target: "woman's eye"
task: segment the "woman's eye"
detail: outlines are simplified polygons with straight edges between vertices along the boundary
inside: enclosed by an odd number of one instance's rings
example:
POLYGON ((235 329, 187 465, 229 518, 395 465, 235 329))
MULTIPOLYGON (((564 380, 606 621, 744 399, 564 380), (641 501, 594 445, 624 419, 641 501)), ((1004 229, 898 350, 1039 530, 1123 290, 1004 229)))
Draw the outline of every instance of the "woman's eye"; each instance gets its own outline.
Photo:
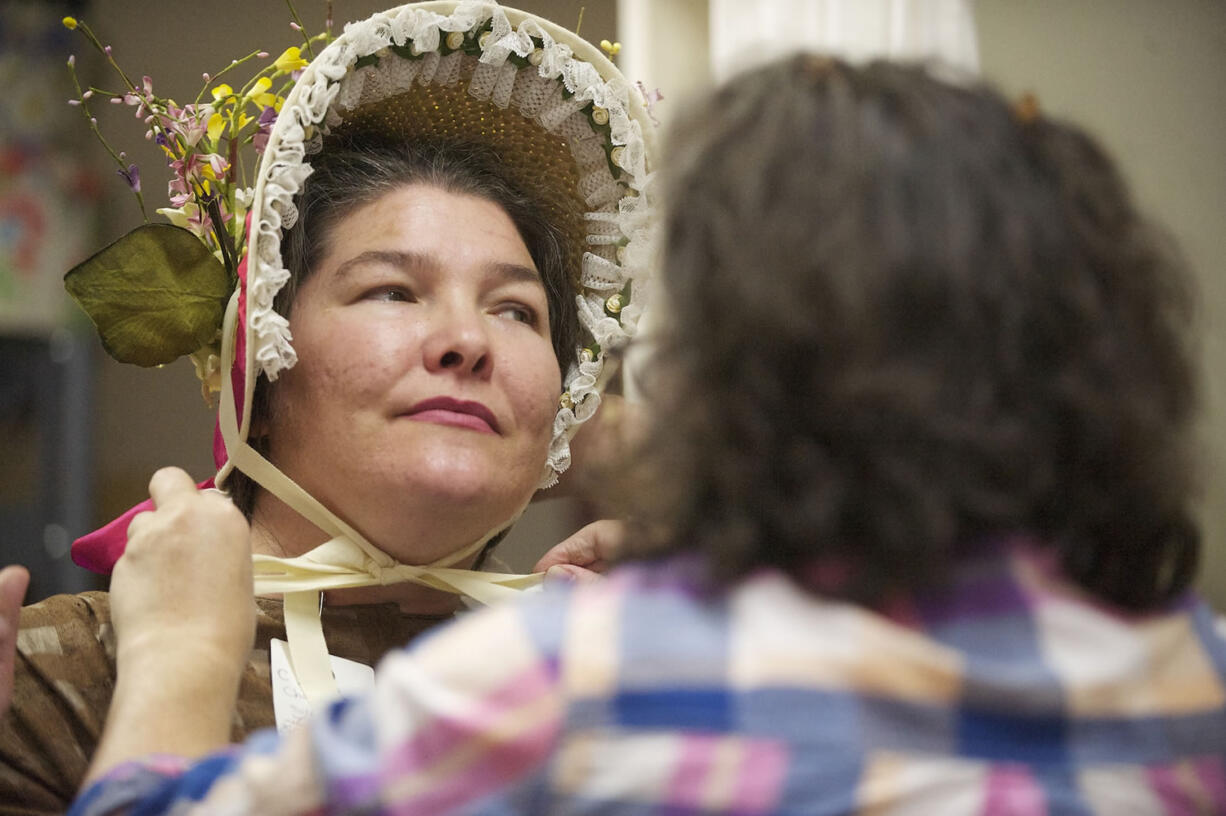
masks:
POLYGON ((366 295, 366 299, 388 302, 412 302, 414 299, 411 292, 401 287, 381 287, 370 292, 366 295))
POLYGON ((516 304, 512 304, 503 307, 495 313, 499 316, 511 320, 533 326, 537 324, 536 311, 528 307, 516 304))

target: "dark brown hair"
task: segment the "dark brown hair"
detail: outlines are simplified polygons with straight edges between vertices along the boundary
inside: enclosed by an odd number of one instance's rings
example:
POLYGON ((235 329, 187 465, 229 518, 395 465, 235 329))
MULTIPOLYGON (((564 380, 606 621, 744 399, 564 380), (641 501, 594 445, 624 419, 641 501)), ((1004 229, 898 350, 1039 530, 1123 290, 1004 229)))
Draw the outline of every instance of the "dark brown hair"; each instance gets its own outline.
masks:
POLYGON ((1056 550, 1068 575, 1097 597, 1133 610, 1152 607, 1186 588, 1195 573, 1200 537, 1192 512, 1191 421, 1197 401, 1195 367, 1186 331, 1191 315, 1190 279, 1164 238, 1139 216, 1113 164, 1092 139, 1073 126, 1021 115, 989 88, 948 85, 922 68, 879 63, 862 68, 804 55, 749 72, 719 89, 673 131, 664 167, 669 195, 663 280, 670 310, 645 387, 656 423, 642 448, 636 511, 659 534, 646 553, 696 548, 706 553, 716 579, 730 581, 761 565, 781 567, 810 588, 870 605, 935 584, 964 553, 1006 534, 1027 534, 1056 550))
MULTIPOLYGON (((324 257, 334 226, 353 210, 405 185, 419 183, 435 186, 447 192, 481 197, 502 207, 516 227, 542 277, 547 297, 552 345, 563 375, 575 361, 579 334, 577 310, 562 234, 545 216, 540 205, 518 189, 499 171, 498 155, 489 147, 451 142, 441 143, 379 144, 366 137, 360 144, 331 144, 323 153, 310 159, 312 170, 295 202, 298 219, 282 238, 282 259, 291 276, 276 297, 275 311, 291 318, 295 295, 324 257)), ((258 488, 245 474, 235 470, 227 483, 235 504, 250 518, 258 488)), ((251 428, 258 428, 270 421, 270 392, 276 386, 260 376, 253 396, 251 428)), ((266 439, 255 437, 248 444, 267 457, 266 439)))

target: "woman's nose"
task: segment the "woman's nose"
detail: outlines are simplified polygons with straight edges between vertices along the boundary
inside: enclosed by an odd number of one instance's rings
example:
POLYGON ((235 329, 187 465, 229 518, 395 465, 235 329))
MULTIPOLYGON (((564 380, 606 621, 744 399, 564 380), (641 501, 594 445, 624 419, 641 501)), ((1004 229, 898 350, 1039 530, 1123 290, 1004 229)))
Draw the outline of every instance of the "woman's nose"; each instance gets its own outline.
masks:
POLYGON ((434 324, 423 344, 424 363, 427 370, 436 373, 451 371, 456 373, 489 376, 493 367, 488 331, 481 314, 462 309, 442 309, 434 318, 434 324))

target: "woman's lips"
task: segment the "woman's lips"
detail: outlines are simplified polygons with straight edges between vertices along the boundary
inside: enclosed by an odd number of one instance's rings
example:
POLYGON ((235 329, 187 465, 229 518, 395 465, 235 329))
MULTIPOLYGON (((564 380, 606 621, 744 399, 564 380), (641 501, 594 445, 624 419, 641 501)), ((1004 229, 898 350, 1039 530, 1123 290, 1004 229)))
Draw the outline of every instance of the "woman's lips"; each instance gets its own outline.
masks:
POLYGON ((449 397, 436 397, 419 402, 406 413, 411 420, 427 422, 468 429, 480 432, 494 434, 498 433, 498 424, 492 412, 485 406, 478 402, 457 400, 449 397))

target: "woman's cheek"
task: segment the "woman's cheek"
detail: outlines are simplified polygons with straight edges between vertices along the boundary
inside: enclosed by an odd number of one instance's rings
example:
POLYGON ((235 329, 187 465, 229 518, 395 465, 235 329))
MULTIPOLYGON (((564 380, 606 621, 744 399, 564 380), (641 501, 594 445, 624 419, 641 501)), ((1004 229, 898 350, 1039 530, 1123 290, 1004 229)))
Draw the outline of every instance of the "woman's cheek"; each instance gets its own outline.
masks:
POLYGON ((550 348, 548 357, 533 368, 534 372, 533 376, 521 383, 521 387, 530 406, 529 415, 529 423, 537 433, 551 435, 553 421, 558 409, 558 400, 561 393, 560 381, 561 377, 556 361, 550 348))

